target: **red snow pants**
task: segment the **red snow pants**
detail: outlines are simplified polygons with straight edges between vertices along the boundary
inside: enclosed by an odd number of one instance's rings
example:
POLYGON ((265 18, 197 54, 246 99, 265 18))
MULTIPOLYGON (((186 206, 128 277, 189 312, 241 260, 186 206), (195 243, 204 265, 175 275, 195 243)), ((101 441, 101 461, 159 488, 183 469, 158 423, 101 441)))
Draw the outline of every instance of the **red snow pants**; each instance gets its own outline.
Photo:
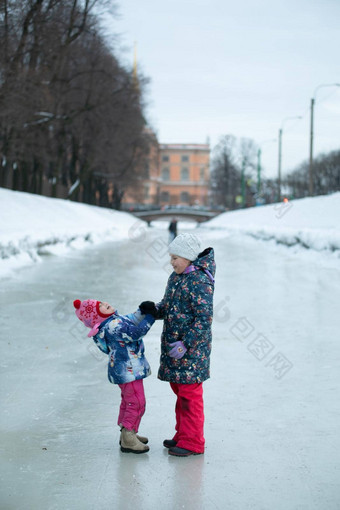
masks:
POLYGON ((204 453, 204 447, 205 443, 204 434, 204 415, 203 392, 203 383, 186 384, 170 383, 170 385, 177 398, 175 410, 176 414, 176 433, 173 438, 177 443, 177 447, 183 448, 198 453, 204 453))
POLYGON ((146 403, 143 383, 143 379, 142 379, 119 385, 121 392, 121 401, 120 410, 118 418, 118 425, 130 430, 134 430, 137 434, 141 419, 144 414, 146 403))

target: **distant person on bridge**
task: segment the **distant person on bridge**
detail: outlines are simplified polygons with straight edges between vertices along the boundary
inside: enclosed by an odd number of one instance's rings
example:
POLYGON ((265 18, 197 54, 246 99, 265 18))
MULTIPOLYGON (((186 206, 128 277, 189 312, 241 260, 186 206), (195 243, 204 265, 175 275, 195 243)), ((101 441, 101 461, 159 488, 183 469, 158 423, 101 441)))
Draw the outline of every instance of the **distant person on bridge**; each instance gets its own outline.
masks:
POLYGON ((169 232, 169 243, 170 243, 176 238, 177 234, 177 222, 176 218, 172 218, 168 228, 169 232))
POLYGON ((185 457, 204 453, 205 442, 204 429, 203 382, 210 377, 211 329, 213 310, 214 276, 215 272, 214 250, 210 247, 202 251, 200 239, 192 234, 184 233, 178 235, 168 248, 174 270, 169 278, 163 299, 157 304, 151 301, 146 301, 140 304, 141 313, 151 313, 155 318, 164 320, 161 342, 161 352, 158 378, 169 383, 177 398, 176 407, 176 432, 172 439, 165 439, 162 444, 168 449, 170 455, 185 457))
POLYGON ((81 302, 79 299, 74 301, 75 312, 77 316, 87 327, 91 328, 88 337, 93 337, 94 342, 101 351, 109 355, 108 370, 108 378, 111 383, 118 384, 121 390, 121 402, 117 425, 121 428, 120 443, 122 452, 139 454, 149 451, 147 438, 137 435, 141 419, 145 411, 145 398, 143 380, 152 373, 148 362, 144 355, 144 349, 143 336, 149 331, 155 320, 151 314, 142 315, 140 310, 127 315, 120 315, 112 306, 107 303, 89 299, 81 302))

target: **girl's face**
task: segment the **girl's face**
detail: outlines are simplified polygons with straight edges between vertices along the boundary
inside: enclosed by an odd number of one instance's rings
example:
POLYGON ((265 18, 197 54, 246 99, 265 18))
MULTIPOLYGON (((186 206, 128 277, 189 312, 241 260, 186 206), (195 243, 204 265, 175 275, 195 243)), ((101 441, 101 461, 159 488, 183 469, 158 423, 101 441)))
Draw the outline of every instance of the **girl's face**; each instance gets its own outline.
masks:
POLYGON ((99 311, 103 314, 113 314, 115 310, 114 309, 111 305, 105 302, 100 302, 99 307, 99 311))
POLYGON ((188 260, 184 258, 180 257, 176 255, 171 255, 170 258, 170 262, 174 270, 177 274, 182 274, 185 269, 192 263, 188 260))

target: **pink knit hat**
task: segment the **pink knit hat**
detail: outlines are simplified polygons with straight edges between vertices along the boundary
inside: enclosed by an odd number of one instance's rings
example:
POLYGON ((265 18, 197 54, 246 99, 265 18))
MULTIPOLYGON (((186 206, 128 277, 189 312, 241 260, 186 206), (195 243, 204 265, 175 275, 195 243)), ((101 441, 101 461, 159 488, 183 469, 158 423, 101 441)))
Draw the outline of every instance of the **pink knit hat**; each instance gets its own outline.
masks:
POLYGON ((99 325, 106 319, 112 315, 112 313, 106 314, 101 313, 99 309, 100 301, 88 299, 81 302, 78 298, 73 303, 77 317, 83 322, 86 327, 91 328, 88 337, 94 336, 98 331, 99 325))

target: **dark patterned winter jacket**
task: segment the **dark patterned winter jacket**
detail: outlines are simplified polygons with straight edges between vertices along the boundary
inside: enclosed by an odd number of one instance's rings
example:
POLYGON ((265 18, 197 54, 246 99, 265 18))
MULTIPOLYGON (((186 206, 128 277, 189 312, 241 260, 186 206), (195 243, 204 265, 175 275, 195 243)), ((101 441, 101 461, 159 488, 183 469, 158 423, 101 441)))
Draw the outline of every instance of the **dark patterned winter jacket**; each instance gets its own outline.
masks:
POLYGON ((164 296, 161 302, 156 305, 160 318, 164 319, 163 331, 161 338, 161 347, 160 366, 158 374, 159 379, 175 383, 190 384, 203 382, 210 377, 211 328, 213 313, 213 300, 215 265, 213 248, 206 248, 192 264, 192 270, 178 275, 174 272, 170 275, 164 296), (187 349, 185 355, 180 359, 169 357, 170 343, 181 340, 187 349))

